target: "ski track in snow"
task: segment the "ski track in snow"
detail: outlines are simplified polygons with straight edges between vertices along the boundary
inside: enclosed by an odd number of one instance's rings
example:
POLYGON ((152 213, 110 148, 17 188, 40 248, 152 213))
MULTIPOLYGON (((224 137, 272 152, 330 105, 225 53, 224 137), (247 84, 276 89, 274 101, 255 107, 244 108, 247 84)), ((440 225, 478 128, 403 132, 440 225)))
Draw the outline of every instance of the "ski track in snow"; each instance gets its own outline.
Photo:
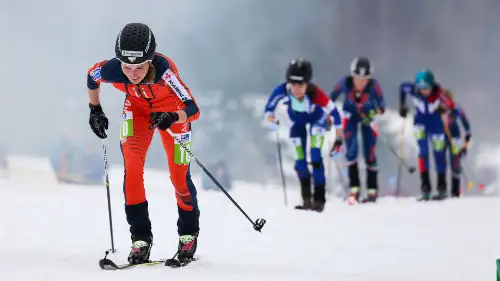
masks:
MULTIPOLYGON (((375 280, 435 281, 470 280, 495 280, 495 259, 500 257, 500 198, 467 198, 442 202, 417 203, 414 199, 383 198, 375 205, 348 206, 337 199, 330 199, 323 213, 297 211, 283 206, 282 190, 249 185, 239 186, 230 192, 252 219, 264 218, 268 221, 261 233, 256 232, 245 218, 222 193, 199 190, 198 198, 201 211, 201 229, 197 254, 202 258, 184 268, 172 269, 161 265, 134 268, 122 271, 103 271, 98 266, 98 261, 110 247, 106 194, 104 187, 60 185, 32 178, 21 181, 0 181, 0 198, 3 198, 0 220, 0 266, 3 280, 49 280, 53 281, 102 280, 177 280, 239 280, 342 280, 346 281, 375 280)), ((176 224, 177 214, 173 190, 170 183, 147 181, 148 197, 154 237, 151 259, 169 258, 175 253, 177 242, 176 224)), ((113 221, 117 253, 109 255, 117 263, 125 263, 130 245, 128 226, 125 219, 120 178, 115 177, 111 180, 113 221)), ((289 194, 289 203, 299 203, 299 190, 291 190, 289 194)))

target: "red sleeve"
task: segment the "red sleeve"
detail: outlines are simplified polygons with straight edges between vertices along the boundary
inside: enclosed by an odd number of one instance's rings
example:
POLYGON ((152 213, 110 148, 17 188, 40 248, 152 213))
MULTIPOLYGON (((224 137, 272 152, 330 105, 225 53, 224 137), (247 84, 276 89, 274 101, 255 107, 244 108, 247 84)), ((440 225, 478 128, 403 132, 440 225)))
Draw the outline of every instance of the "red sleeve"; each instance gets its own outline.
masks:
POLYGON ((186 112, 187 116, 187 122, 191 122, 198 119, 200 115, 200 110, 190 90, 182 80, 179 75, 177 66, 175 64, 170 58, 164 56, 167 60, 169 64, 169 67, 162 76, 163 81, 165 85, 169 87, 171 91, 177 98, 177 104, 186 112))
POLYGON ((326 94, 321 88, 317 87, 316 86, 313 94, 312 101, 313 103, 322 107, 326 107, 328 104, 330 100, 326 94))
POLYGON ((449 110, 454 109, 455 107, 454 101, 452 99, 446 91, 442 89, 440 89, 439 93, 439 97, 442 103, 448 111, 449 110))

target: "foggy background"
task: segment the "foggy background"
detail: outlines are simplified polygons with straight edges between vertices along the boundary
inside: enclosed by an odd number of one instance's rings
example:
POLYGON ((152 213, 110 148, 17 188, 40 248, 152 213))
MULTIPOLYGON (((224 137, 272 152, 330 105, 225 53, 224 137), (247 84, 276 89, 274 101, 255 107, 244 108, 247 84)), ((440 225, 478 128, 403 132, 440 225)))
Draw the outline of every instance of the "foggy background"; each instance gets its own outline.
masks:
MULTIPOLYGON (((10 152, 44 156, 62 142, 71 141, 99 147, 101 142, 91 131, 88 124, 89 113, 86 86, 86 72, 94 63, 113 57, 116 36, 123 26, 130 22, 144 22, 152 28, 158 44, 157 50, 173 59, 179 68, 180 76, 191 89, 201 108, 201 118, 193 124, 194 153, 203 163, 218 159, 227 160, 234 179, 265 181, 272 179, 279 181, 276 158, 276 145, 261 125, 263 106, 262 102, 283 79, 288 62, 299 55, 312 61, 314 72, 314 81, 328 92, 340 78, 348 73, 351 60, 357 56, 368 56, 376 68, 374 76, 380 81, 389 108, 397 109, 399 82, 413 79, 416 71, 424 67, 433 68, 439 82, 454 92, 456 100, 465 107, 472 125, 474 145, 469 157, 474 157, 475 147, 484 143, 494 143, 500 136, 497 126, 497 107, 499 103, 500 25, 500 0, 317 0, 301 1, 293 0, 269 1, 255 0, 123 1, 1 0, 0 9, 2 66, 0 72, 2 87, 0 91, 1 144, 10 152)), ((108 134, 109 161, 113 164, 122 164, 118 133, 124 94, 103 83, 100 101, 111 125, 108 134)), ((146 167, 167 168, 164 152, 157 133, 147 155, 146 167)), ((397 165, 393 156, 379 145, 378 154, 381 173, 394 174, 397 165)))

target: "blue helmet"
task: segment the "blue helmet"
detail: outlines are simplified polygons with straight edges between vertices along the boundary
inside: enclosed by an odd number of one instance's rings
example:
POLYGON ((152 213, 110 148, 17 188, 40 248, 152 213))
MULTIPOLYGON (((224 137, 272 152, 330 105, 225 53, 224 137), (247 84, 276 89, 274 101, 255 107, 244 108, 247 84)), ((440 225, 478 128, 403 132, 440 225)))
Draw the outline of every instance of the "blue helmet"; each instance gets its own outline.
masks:
POLYGON ((432 88, 435 84, 435 78, 433 72, 429 69, 424 69, 417 73, 415 80, 415 85, 417 89, 427 89, 432 88))

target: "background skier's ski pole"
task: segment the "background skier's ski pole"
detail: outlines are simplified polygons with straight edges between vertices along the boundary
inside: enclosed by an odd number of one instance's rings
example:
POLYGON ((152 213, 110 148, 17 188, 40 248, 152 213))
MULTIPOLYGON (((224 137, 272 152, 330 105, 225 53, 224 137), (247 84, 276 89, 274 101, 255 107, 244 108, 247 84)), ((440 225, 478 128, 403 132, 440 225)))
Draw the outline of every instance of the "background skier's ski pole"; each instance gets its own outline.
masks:
MULTIPOLYGON (((469 181, 468 186, 468 187, 471 186, 470 189, 474 187, 474 183, 476 183, 479 190, 483 190, 484 188, 485 187, 483 182, 479 182, 475 174, 473 169, 471 169, 471 173, 473 182, 469 181), (472 187, 471 185, 472 183, 472 187)), ((462 167, 462 172, 467 179, 466 179, 468 182, 468 178, 463 169, 463 165, 462 167)))
MULTIPOLYGON (((287 199, 286 184, 285 177, 283 169, 282 159, 281 146, 279 135, 279 128, 276 132, 277 141, 278 157, 281 176, 282 182, 283 191, 284 197, 284 201, 286 207, 287 205, 287 199)), ((277 124, 279 124, 279 121, 277 121, 277 124)))
MULTIPOLYGON (((459 170, 461 174, 464 178, 467 183, 467 187, 469 190, 473 188, 474 187, 474 183, 470 181, 469 182, 469 178, 465 172, 464 168, 459 161, 459 170)), ((445 123, 444 129, 445 133, 448 138, 450 143, 451 143, 453 139, 450 131, 448 126, 447 125, 445 117, 442 116, 443 122, 444 125, 445 123)), ((484 185, 480 184, 479 184, 479 187, 481 190, 484 185)))
POLYGON ((338 161, 335 161, 335 164, 338 176, 342 187, 343 199, 346 200, 349 196, 349 183, 347 178, 346 180, 344 173, 342 172, 341 165, 338 161))
POLYGON ((474 183, 473 182, 469 180, 469 178, 464 170, 464 167, 460 164, 459 163, 459 168, 462 175, 467 184, 467 189, 470 190, 474 187, 474 183))
MULTIPOLYGON (((349 179, 345 177, 345 173, 343 172, 347 168, 342 169, 342 165, 337 158, 341 157, 339 156, 334 156, 330 155, 330 158, 335 158, 336 167, 340 183, 341 183, 343 190, 344 195, 342 199, 347 200, 350 194, 350 186, 349 179)), ((357 139, 356 137, 353 142, 348 146, 346 151, 344 157, 346 157, 351 154, 358 144, 357 139)))
MULTIPOLYGON (((401 162, 400 164, 399 162, 397 173, 396 192, 396 197, 399 197, 401 188, 402 167, 402 166, 401 162)), ((402 128, 400 133, 400 137, 399 154, 401 156, 403 155, 404 145, 404 139, 406 123, 406 119, 403 119, 403 123, 402 128)))
POLYGON ((381 138, 379 135, 380 140, 399 161, 401 165, 407 169, 410 174, 414 173, 416 171, 416 167, 412 166, 409 166, 402 157, 398 155, 398 154, 395 150, 390 144, 386 142, 384 138, 381 138))
MULTIPOLYGON (((394 154, 399 161, 401 165, 407 169, 410 174, 414 173, 416 171, 416 167, 412 166, 409 166, 405 161, 385 139, 380 136, 379 137, 380 139, 383 144, 388 148, 390 152, 394 154)), ((372 101, 377 111, 380 110, 380 107, 378 103, 375 99, 370 98, 370 101, 372 101)), ((361 113, 361 115, 364 119, 363 113, 361 113)))
POLYGON ((225 189, 212 175, 202 164, 186 146, 183 142, 181 142, 179 138, 176 137, 170 129, 168 129, 169 134, 173 137, 176 142, 190 155, 190 157, 194 159, 199 166, 210 178, 231 201, 240 211, 250 222, 253 226, 255 230, 261 232, 261 230, 266 222, 266 220, 261 218, 259 218, 254 222, 247 214, 239 205, 230 195, 225 189))
POLYGON ((105 141, 103 138, 102 142, 102 146, 104 161, 105 176, 105 180, 107 195, 108 210, 109 222, 110 231, 111 243, 111 249, 112 253, 115 253, 114 243, 114 239, 112 221, 111 205, 110 198, 110 190, 108 166, 107 150, 107 146, 105 141))

